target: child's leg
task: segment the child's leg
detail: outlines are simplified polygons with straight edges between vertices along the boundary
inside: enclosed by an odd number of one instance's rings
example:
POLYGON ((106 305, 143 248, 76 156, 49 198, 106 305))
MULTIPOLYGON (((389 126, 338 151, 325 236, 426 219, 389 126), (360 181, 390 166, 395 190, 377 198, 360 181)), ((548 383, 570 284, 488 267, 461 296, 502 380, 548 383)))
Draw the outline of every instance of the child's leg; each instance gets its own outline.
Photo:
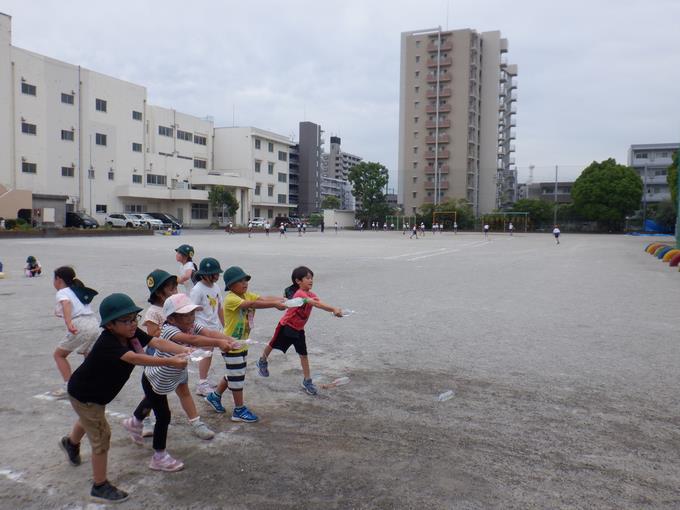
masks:
POLYGON ((151 406, 156 417, 156 423, 154 428, 153 443, 153 449, 157 451, 164 451, 166 446, 167 433, 171 418, 171 415, 166 395, 160 395, 155 393, 146 377, 142 377, 142 385, 146 398, 151 406))
POLYGON ((199 417, 198 413, 187 383, 181 383, 176 389, 176 393, 180 401, 181 406, 188 418, 192 420, 199 417))
POLYGON ((78 419, 74 424, 71 432, 69 435, 69 440, 71 444, 75 445, 79 445, 86 432, 81 423, 78 419))
POLYGON ((267 344, 264 349, 261 356, 261 359, 266 360, 267 360, 273 349, 272 348, 269 344, 267 344))
POLYGON ((54 351, 53 355, 55 362, 64 382, 68 382, 71 376, 72 371, 69 363, 66 357, 72 352, 58 347, 54 351))
POLYGON ((199 381, 205 381, 208 379, 208 375, 211 364, 212 356, 210 356, 200 360, 198 367, 199 377, 199 381))
POLYGON ((310 369, 307 355, 300 355, 300 359, 301 365, 303 371, 303 375, 304 379, 310 379, 311 377, 310 369))

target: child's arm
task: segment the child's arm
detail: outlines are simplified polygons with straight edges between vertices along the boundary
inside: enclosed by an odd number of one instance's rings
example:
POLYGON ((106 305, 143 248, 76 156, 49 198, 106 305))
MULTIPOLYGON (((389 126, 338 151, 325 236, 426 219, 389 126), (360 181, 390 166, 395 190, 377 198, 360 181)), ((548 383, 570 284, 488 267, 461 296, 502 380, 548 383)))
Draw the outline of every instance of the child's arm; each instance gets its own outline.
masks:
POLYGON ((150 336, 155 337, 160 337, 161 328, 158 324, 152 321, 145 321, 143 325, 146 327, 147 334, 150 336))
POLYGON ((262 296, 254 300, 244 300, 240 303, 239 308, 242 309, 255 308, 253 309, 276 308, 280 310, 284 310, 287 308, 282 304, 285 300, 284 298, 272 296, 262 296))
MULTIPOLYGON (((237 348, 238 344, 235 343, 234 339, 219 332, 205 329, 203 329, 200 335, 192 335, 181 332, 177 333, 172 337, 173 339, 183 343, 199 347, 216 347, 225 352, 237 348)), ((165 352, 170 352, 163 349, 159 349, 165 352)))
POLYGON ((62 308, 64 321, 69 332, 74 335, 78 333, 77 328, 73 325, 72 320, 72 307, 71 303, 68 299, 60 301, 62 308))
POLYGON ((225 324, 223 307, 219 305, 218 310, 218 316, 220 323, 224 329, 224 324, 225 324))
POLYGON ((158 357, 140 353, 137 353, 133 351, 129 351, 120 358, 120 359, 133 365, 152 366, 170 366, 176 368, 184 368, 187 364, 187 359, 185 354, 177 354, 171 357, 158 357))
POLYGON ((177 279, 178 284, 182 284, 190 279, 192 271, 188 269, 178 276, 177 279))
POLYGON ((320 301, 312 298, 307 298, 307 303, 313 306, 332 313, 338 317, 343 317, 341 308, 331 306, 320 301))

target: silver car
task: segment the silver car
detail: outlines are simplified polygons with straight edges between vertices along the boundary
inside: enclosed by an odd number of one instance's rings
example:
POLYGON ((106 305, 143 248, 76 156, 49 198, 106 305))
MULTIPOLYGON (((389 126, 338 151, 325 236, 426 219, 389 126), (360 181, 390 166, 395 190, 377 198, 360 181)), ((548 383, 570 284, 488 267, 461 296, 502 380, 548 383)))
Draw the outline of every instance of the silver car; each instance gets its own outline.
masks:
POLYGON ((146 213, 133 213, 130 215, 136 217, 139 221, 142 227, 145 227, 149 229, 163 229, 163 223, 161 220, 157 219, 146 213))
POLYGON ((106 216, 105 221, 105 225, 111 227, 132 228, 142 226, 138 218, 131 214, 123 213, 111 213, 106 216))

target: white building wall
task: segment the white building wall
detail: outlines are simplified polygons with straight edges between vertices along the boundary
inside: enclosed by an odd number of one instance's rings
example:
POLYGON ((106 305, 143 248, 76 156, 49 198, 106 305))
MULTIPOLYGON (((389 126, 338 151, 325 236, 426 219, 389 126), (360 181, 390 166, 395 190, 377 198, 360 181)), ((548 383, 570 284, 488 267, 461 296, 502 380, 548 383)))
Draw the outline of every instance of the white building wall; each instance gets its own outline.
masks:
POLYGON ((497 153, 499 124, 498 119, 498 106, 500 71, 500 30, 481 33, 482 65, 482 72, 480 106, 480 145, 482 149, 479 155, 479 214, 491 213, 496 208, 498 161, 497 153))
POLYGON ((12 86, 11 43, 11 18, 4 14, 0 13, 0 184, 10 188, 14 188, 14 163, 13 159, 14 147, 13 137, 14 131, 14 124, 12 110, 13 101, 3 99, 13 97, 12 86))

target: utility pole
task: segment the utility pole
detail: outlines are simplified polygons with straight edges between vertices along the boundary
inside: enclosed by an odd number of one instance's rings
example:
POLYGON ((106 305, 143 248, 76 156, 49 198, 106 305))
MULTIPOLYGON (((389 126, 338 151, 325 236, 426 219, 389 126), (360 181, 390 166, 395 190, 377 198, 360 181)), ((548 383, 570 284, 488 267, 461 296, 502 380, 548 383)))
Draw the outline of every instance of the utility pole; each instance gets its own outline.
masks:
POLYGON ((644 166, 643 189, 643 214, 642 231, 644 232, 646 229, 647 204, 647 165, 646 162, 644 166))
POLYGON ((553 226, 557 225, 557 203, 558 181, 558 165, 556 165, 555 168, 555 174, 554 195, 554 217, 553 226))

